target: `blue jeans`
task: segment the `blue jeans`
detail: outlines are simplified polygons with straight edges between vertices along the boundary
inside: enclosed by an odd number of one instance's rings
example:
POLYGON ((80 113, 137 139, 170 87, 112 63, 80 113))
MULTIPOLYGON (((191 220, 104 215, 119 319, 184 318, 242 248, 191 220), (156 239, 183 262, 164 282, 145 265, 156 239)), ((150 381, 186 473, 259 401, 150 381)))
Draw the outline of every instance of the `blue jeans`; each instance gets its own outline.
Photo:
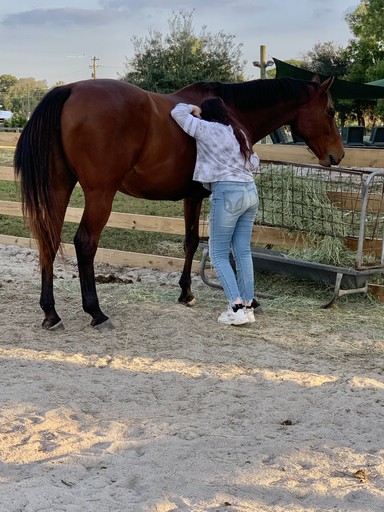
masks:
POLYGON ((228 300, 231 304, 240 297, 243 301, 251 301, 254 296, 254 271, 250 245, 251 241, 253 224, 256 216, 259 202, 256 186, 254 182, 240 182, 227 181, 212 183, 211 207, 209 218, 209 252, 211 261, 228 300), (236 275, 231 265, 229 256, 231 248, 236 266, 236 275))

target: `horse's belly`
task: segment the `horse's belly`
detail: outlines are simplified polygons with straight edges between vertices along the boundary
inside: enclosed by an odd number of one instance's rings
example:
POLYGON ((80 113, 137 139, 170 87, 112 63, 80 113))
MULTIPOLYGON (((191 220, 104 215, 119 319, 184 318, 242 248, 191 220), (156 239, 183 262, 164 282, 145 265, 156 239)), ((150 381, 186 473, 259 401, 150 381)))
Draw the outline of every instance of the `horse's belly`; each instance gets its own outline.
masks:
POLYGON ((131 196, 151 200, 180 200, 189 196, 193 187, 192 176, 184 177, 181 172, 177 175, 171 176, 166 171, 156 172, 152 171, 146 174, 132 170, 126 176, 119 187, 119 191, 131 196))

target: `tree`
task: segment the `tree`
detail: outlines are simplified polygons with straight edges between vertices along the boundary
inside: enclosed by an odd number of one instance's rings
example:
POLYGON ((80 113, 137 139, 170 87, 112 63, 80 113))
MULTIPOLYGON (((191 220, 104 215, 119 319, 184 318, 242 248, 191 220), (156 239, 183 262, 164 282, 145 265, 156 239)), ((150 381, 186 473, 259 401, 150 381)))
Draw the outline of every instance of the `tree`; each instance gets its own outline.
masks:
MULTIPOLYGON (((312 50, 303 55, 303 63, 302 67, 320 75, 331 76, 335 76, 341 79, 345 79, 351 67, 351 61, 348 53, 345 48, 332 42, 316 43, 312 50)), ((354 112, 355 103, 349 100, 338 100, 334 99, 334 104, 338 114, 338 122, 343 126, 348 118, 355 115, 354 112)))
POLYGON ((21 119, 28 119, 30 115, 43 96, 49 89, 45 80, 37 81, 33 78, 21 78, 9 87, 5 96, 5 103, 10 110, 21 119))
POLYGON ((7 94, 10 88, 11 87, 17 82, 17 78, 15 76, 8 74, 2 74, 4 75, 0 75, 0 105, 1 105, 0 109, 9 110, 8 99, 7 94))
POLYGON ((346 19, 352 32, 356 38, 350 42, 348 49, 350 58, 353 63, 350 71, 350 75, 355 81, 366 82, 383 78, 384 62, 384 0, 362 0, 360 6, 352 13, 347 15, 346 19))
POLYGON ((348 73, 351 63, 347 52, 342 46, 334 44, 333 42, 326 42, 324 43, 318 43, 314 45, 313 49, 306 53, 303 57, 305 67, 310 70, 321 75, 331 76, 333 75, 339 78, 345 78, 348 73))
POLYGON ((383 17, 384 11, 384 5, 383 0, 361 0, 360 6, 352 13, 346 16, 347 21, 351 30, 358 39, 371 39, 374 41, 383 41, 383 33, 384 21, 383 17))
MULTIPOLYGON (((349 80, 363 83, 384 78, 384 0, 362 0, 357 9, 346 17, 347 22, 356 39, 351 40, 347 48, 347 51, 351 64, 348 75, 349 80)), ((374 124, 376 120, 375 117, 383 117, 383 100, 373 100, 362 105, 361 102, 356 102, 361 111, 356 113, 360 122, 364 122, 364 117, 369 118, 369 122, 374 124)))
POLYGON ((164 35, 160 32, 149 30, 149 35, 144 38, 133 37, 134 57, 125 63, 126 72, 121 79, 148 90, 165 93, 173 92, 191 83, 204 80, 233 81, 243 81, 243 68, 246 62, 241 60, 241 52, 242 44, 235 44, 235 36, 226 34, 222 32, 212 35, 203 27, 197 36, 194 32, 192 22, 193 12, 178 11, 168 21, 170 34, 164 35))

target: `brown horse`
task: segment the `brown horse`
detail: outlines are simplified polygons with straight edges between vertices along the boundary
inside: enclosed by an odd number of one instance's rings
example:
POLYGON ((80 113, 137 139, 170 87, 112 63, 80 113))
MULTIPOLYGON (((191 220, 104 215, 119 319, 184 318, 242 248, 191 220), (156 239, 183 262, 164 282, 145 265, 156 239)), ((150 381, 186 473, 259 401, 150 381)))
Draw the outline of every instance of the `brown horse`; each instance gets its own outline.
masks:
POLYGON ((23 209, 39 248, 42 281, 40 305, 45 314, 43 328, 54 329, 63 324, 55 309, 53 289, 53 263, 61 242, 61 231, 66 210, 74 186, 78 182, 83 189, 85 201, 84 212, 74 240, 78 263, 83 309, 92 316, 91 326, 107 325, 108 318, 100 309, 95 285, 94 260, 101 232, 109 217, 114 197, 117 191, 136 197, 154 200, 184 200, 185 222, 185 263, 179 283, 182 291, 179 299, 180 303, 191 304, 195 301, 190 288, 192 260, 199 243, 199 219, 202 200, 208 193, 200 184, 192 181, 195 158, 195 141, 185 134, 171 118, 170 111, 177 102, 200 104, 207 97, 220 96, 249 133, 253 144, 282 125, 290 124, 294 133, 303 138, 324 166, 338 164, 344 155, 344 149, 334 118, 335 111, 332 106, 329 91, 333 79, 321 83, 284 78, 273 80, 258 80, 234 84, 211 82, 201 82, 190 85, 172 94, 151 93, 121 81, 99 79, 83 81, 54 88, 42 99, 22 132, 15 152, 15 173, 20 177, 23 209))

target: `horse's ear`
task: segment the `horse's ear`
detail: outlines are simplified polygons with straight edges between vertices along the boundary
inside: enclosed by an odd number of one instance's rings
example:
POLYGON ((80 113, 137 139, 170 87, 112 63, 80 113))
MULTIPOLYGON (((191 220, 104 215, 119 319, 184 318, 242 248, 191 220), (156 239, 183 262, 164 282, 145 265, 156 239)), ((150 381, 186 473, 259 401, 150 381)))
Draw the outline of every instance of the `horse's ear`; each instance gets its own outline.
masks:
POLYGON ((315 76, 314 74, 311 80, 313 82, 321 83, 321 81, 319 75, 315 74, 315 76))
POLYGON ((335 78, 335 76, 331 76, 321 84, 321 86, 324 92, 327 92, 329 90, 333 83, 335 78))

